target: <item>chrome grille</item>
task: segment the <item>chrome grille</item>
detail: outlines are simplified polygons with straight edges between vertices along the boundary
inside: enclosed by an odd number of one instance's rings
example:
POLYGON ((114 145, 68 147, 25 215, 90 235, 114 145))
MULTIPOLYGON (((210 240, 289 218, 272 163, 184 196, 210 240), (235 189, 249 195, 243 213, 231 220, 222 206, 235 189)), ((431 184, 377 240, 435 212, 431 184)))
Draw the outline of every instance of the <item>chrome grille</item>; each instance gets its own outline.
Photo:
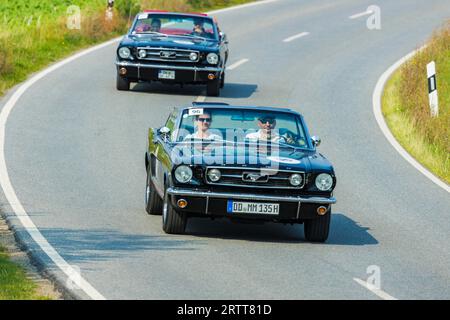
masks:
POLYGON ((146 50, 146 58, 141 58, 137 56, 139 60, 156 61, 162 61, 166 62, 170 61, 175 62, 186 62, 195 63, 199 61, 200 57, 200 51, 179 49, 167 48, 141 47, 137 47, 137 54, 141 50, 146 50), (197 53, 197 60, 190 60, 190 53, 197 53))
POLYGON ((296 189, 302 189, 305 184, 306 177, 304 172, 284 170, 235 167, 207 167, 205 177, 206 183, 212 185, 243 187, 264 188, 296 189), (301 185, 296 187, 291 185, 288 178, 295 173, 300 174, 303 180, 301 185), (212 169, 218 169, 221 173, 221 177, 219 181, 213 183, 209 178, 208 171, 212 169))

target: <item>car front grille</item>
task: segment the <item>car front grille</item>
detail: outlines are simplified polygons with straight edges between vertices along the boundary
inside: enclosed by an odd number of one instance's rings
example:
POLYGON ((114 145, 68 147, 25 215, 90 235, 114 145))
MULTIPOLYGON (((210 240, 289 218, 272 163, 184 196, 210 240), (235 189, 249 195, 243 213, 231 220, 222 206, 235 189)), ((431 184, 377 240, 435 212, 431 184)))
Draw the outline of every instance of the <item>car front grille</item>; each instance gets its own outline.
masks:
POLYGON ((159 47, 161 48, 147 47, 137 47, 137 53, 141 50, 146 50, 146 58, 140 58, 136 53, 139 60, 153 61, 176 62, 184 62, 195 63, 199 61, 200 57, 200 52, 193 50, 176 49, 170 48, 165 48, 159 47), (191 60, 190 58, 191 53, 197 53, 197 60, 191 60))
POLYGON ((212 185, 243 187, 264 188, 293 189, 302 189, 304 186, 306 181, 305 172, 295 171, 258 168, 232 167, 207 167, 205 177, 206 183, 212 185), (221 173, 221 177, 219 181, 215 182, 211 181, 208 175, 209 170, 213 169, 218 169, 221 173), (302 175, 302 183, 298 186, 293 186, 290 184, 289 177, 295 173, 302 175))

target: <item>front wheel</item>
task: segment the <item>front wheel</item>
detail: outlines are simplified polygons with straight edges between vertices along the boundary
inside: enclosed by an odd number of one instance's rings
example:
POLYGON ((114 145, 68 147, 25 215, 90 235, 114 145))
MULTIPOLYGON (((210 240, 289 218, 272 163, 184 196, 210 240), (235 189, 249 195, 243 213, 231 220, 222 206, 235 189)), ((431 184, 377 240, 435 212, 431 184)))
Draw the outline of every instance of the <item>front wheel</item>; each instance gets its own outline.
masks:
POLYGON ((316 242, 324 242, 328 239, 331 217, 331 206, 326 214, 317 218, 304 221, 304 229, 305 237, 307 241, 316 242))
POLYGON ((177 212, 173 207, 169 199, 167 191, 166 190, 165 194, 163 206, 163 215, 162 219, 163 227, 164 232, 171 234, 184 234, 187 222, 187 218, 185 213, 177 212))
POLYGON ((147 178, 145 194, 145 202, 146 212, 151 215, 161 215, 163 203, 162 200, 156 191, 152 181, 151 178, 151 174, 150 170, 147 170, 147 178))
POLYGON ((225 85, 225 72, 223 72, 222 75, 220 82, 220 88, 223 89, 225 85))
POLYGON ((209 96, 213 96, 218 97, 220 94, 221 79, 215 79, 215 80, 209 81, 207 84, 207 95, 209 96))
POLYGON ((130 88, 130 82, 129 80, 124 78, 117 74, 116 82, 116 86, 117 90, 124 91, 128 91, 130 88))

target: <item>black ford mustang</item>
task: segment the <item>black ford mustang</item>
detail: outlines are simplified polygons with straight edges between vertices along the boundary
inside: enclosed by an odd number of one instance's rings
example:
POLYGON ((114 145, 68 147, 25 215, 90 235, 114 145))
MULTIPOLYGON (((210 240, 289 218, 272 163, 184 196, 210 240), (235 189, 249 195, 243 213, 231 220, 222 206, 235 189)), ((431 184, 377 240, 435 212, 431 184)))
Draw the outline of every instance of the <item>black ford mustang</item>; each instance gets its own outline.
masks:
POLYGON ((306 240, 324 242, 328 237, 332 204, 336 202, 333 195, 336 179, 333 168, 326 158, 315 150, 321 139, 310 137, 303 117, 295 111, 280 108, 231 106, 221 103, 194 103, 189 107, 174 109, 164 126, 158 129, 149 128, 145 163, 147 171, 146 196, 146 211, 150 214, 163 214, 163 230, 168 233, 184 233, 188 217, 226 217, 238 220, 254 220, 288 223, 304 223, 306 240))
POLYGON ((225 34, 220 31, 216 21, 205 14, 187 14, 156 11, 146 11, 137 15, 129 32, 122 40, 118 46, 116 63, 117 69, 117 90, 129 90, 130 82, 153 81, 176 84, 207 84, 207 94, 211 96, 218 96, 225 80, 225 68, 228 56, 228 41, 225 34))

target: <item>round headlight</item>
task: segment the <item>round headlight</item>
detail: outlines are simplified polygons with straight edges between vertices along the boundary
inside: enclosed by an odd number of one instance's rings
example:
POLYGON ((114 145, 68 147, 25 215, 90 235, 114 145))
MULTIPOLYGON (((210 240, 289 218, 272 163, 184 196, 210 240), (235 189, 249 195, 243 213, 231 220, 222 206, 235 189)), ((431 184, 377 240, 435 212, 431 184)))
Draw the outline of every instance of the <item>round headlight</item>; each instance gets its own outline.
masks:
POLYGON ((220 170, 216 169, 212 169, 208 171, 208 176, 211 182, 216 182, 221 179, 221 174, 220 170))
POLYGON ((192 169, 187 166, 179 166, 179 167, 175 169, 175 180, 176 178, 178 182, 185 183, 191 181, 192 177, 192 169))
POLYGON ((118 51, 119 56, 123 59, 126 59, 130 57, 131 53, 130 49, 126 47, 121 47, 118 51))
POLYGON ((145 58, 147 54, 146 50, 142 49, 138 51, 138 54, 140 58, 145 58))
POLYGON ((191 168, 185 165, 180 165, 182 166, 177 167, 175 171, 175 178, 178 182, 182 183, 186 183, 190 181, 192 178, 193 174, 191 168))
POLYGON ((302 176, 299 174, 292 174, 289 178, 290 184, 293 186, 300 186, 302 184, 303 180, 302 176))
POLYGON ((218 55, 215 53, 209 53, 207 56, 207 62, 210 64, 217 64, 219 59, 218 55))
POLYGON ((198 60, 198 54, 194 52, 191 52, 189 56, 189 57, 191 61, 195 61, 198 60))
POLYGON ((333 184, 333 179, 331 175, 326 173, 321 173, 323 174, 320 174, 316 177, 315 182, 316 187, 321 191, 329 191, 331 188, 333 184))

